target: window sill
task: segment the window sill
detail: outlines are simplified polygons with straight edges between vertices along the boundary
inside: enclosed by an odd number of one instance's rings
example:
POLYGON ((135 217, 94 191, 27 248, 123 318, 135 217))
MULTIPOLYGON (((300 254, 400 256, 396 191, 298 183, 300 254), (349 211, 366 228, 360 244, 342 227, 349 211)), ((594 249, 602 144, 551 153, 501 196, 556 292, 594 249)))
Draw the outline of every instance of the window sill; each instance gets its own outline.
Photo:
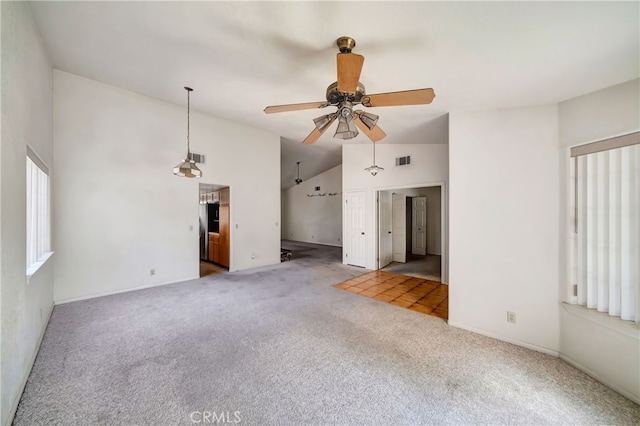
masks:
POLYGON ((594 309, 590 309, 580 305, 569 304, 565 302, 562 306, 564 310, 571 314, 601 326, 640 341, 640 324, 631 321, 621 320, 620 318, 614 317, 602 312, 598 312, 594 309))
POLYGON ((55 253, 52 251, 44 254, 34 263, 26 270, 27 284, 31 278, 36 274, 53 255, 55 253))

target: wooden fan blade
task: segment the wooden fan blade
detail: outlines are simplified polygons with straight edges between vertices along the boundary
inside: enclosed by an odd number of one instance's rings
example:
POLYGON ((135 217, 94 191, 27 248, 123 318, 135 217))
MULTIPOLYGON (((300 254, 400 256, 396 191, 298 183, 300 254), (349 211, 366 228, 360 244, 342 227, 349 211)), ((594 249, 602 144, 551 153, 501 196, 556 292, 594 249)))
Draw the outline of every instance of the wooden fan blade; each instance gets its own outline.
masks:
POLYGON ((344 92, 352 94, 356 92, 364 60, 363 56, 351 53, 337 53, 337 90, 340 92, 344 92))
POLYGON ((376 142, 386 137, 386 133, 377 125, 370 129, 362 122, 358 116, 354 116, 355 123, 358 128, 364 133, 374 142, 376 142))
POLYGON ((325 101, 323 102, 315 102, 295 104, 282 105, 272 106, 267 106, 263 111, 268 114, 275 113, 291 111, 310 109, 318 108, 322 108, 326 107, 331 104, 325 101))
POLYGON ((303 144, 312 144, 316 142, 320 137, 323 134, 316 128, 314 128, 312 132, 303 140, 303 144))
POLYGON ((407 105, 411 105, 428 104, 432 102, 435 96, 435 94, 432 88, 425 89, 420 89, 405 91, 368 95, 363 96, 361 102, 363 106, 370 107, 396 106, 407 105))
POLYGON ((303 142, 303 144, 311 144, 315 143, 330 126, 337 117, 338 116, 334 114, 330 119, 329 123, 325 126, 324 127, 322 131, 318 130, 317 127, 307 136, 303 142))

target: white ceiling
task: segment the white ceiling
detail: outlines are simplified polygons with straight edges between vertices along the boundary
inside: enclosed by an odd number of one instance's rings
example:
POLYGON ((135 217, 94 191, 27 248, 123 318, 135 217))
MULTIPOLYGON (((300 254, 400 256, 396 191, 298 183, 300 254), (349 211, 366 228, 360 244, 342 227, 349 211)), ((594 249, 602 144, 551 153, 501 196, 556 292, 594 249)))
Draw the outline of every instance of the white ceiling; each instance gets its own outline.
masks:
POLYGON ((639 2, 292 2, 30 2, 31 9, 56 68, 176 104, 185 105, 184 85, 195 88, 190 100, 194 109, 276 133, 282 137, 283 188, 291 185, 295 176, 295 161, 301 161, 301 177, 306 178, 340 163, 342 143, 368 143, 364 135, 347 142, 333 139, 331 129, 312 147, 299 144, 313 128, 312 119, 329 111, 310 110, 268 115, 261 112, 266 105, 323 101, 326 87, 335 80, 336 37, 349 34, 358 43, 353 51, 366 57, 361 79, 369 94, 433 86, 437 95, 432 105, 378 108, 372 111, 381 116, 379 124, 389 136, 381 143, 440 143, 447 140, 447 113, 453 111, 513 107, 554 103, 638 77, 640 57, 639 2))

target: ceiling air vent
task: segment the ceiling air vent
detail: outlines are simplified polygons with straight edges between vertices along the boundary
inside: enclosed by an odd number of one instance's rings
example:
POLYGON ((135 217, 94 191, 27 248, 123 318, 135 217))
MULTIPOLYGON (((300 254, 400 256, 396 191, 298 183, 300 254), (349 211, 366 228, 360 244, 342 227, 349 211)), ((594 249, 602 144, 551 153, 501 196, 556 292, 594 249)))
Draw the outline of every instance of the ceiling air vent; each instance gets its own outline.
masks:
POLYGON ((397 157, 396 160, 395 164, 396 166, 400 166, 409 165, 410 163, 410 156, 405 156, 403 157, 397 157))
POLYGON ((205 164, 205 154, 189 153, 189 158, 199 164, 205 164))

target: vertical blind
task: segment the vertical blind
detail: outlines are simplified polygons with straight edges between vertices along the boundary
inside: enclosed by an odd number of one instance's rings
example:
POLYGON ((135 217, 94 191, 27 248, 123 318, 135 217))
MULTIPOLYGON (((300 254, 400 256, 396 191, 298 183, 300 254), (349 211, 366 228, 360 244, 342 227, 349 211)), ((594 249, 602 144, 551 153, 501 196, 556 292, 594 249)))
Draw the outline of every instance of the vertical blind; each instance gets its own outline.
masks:
POLYGON ((50 251, 49 177, 48 176, 48 170, 29 149, 28 151, 26 169, 26 224, 27 238, 26 245, 27 249, 26 258, 26 265, 28 269, 35 263, 46 253, 50 251))
POLYGON ((577 303, 625 320, 640 322, 640 133, 630 135, 572 149, 572 176, 574 180, 574 211, 576 223, 574 242, 574 272, 577 285, 577 303))

